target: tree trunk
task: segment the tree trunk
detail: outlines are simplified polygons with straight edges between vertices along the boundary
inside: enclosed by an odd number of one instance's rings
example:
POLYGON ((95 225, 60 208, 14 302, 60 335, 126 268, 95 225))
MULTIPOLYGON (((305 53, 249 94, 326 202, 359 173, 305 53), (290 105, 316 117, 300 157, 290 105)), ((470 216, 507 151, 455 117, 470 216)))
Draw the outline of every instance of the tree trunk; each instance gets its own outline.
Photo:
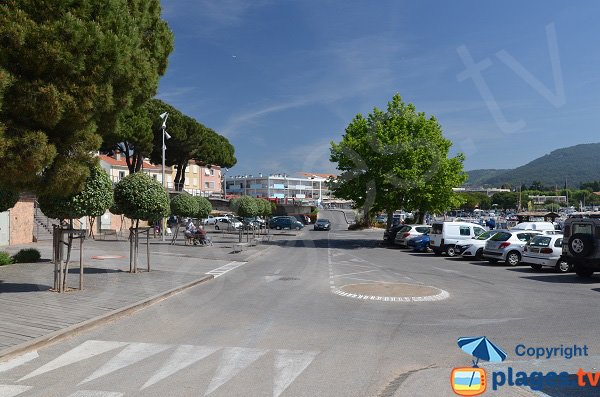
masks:
POLYGON ((176 164, 178 165, 177 170, 176 176, 174 182, 176 191, 182 191, 183 186, 180 182, 182 173, 182 168, 181 164, 176 164))
POLYGON ((127 142, 125 140, 124 144, 124 148, 125 156, 126 163, 130 174, 131 174, 135 172, 134 170, 135 168, 133 163, 131 163, 135 160, 131 158, 130 153, 129 146, 127 142))
POLYGON ((418 218, 416 219, 416 223, 419 224, 424 224, 425 211, 421 210, 418 210, 418 218))
POLYGON ((90 238, 94 238, 94 233, 93 228, 95 220, 95 217, 91 216, 89 216, 88 219, 89 229, 88 234, 90 238))
POLYGON ((179 183, 179 191, 182 191, 185 184, 185 171, 187 167, 187 160, 185 163, 179 164, 178 169, 178 173, 180 178, 179 183))
POLYGON ((392 226, 393 218, 393 216, 394 212, 388 210, 387 215, 387 230, 390 230, 392 226))
POLYGON ((141 153, 135 153, 134 155, 136 159, 135 170, 135 172, 140 172, 143 162, 143 158, 141 153))

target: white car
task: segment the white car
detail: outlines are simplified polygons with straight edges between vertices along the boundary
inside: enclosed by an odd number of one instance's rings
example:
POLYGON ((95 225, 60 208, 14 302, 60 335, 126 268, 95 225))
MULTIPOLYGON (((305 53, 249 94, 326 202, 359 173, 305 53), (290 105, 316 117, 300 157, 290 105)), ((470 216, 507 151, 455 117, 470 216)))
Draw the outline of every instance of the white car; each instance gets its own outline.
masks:
POLYGON ((489 239, 486 242, 483 253, 483 257, 490 263, 496 263, 499 261, 505 261, 506 264, 512 266, 517 266, 521 261, 523 248, 533 237, 544 234, 540 231, 528 230, 516 230, 512 229, 508 231, 499 231, 489 239))
POLYGON ((572 267, 567 261, 561 258, 562 250, 563 235, 549 235, 545 235, 535 236, 527 243, 523 249, 522 260, 524 263, 528 264, 535 270, 540 270, 544 267, 549 267, 555 269, 557 272, 564 273, 571 271, 572 267))
POLYGON ((243 226, 242 222, 234 218, 224 217, 218 217, 215 219, 217 219, 215 223, 215 229, 218 230, 222 229, 229 230, 237 230, 242 228, 243 226))
POLYGON ((214 225, 217 221, 217 217, 215 217, 211 215, 209 215, 204 221, 204 225, 214 225))
POLYGON ((427 233, 431 230, 431 226, 427 225, 406 225, 406 228, 396 234, 395 240, 393 244, 405 247, 408 239, 427 233))
POLYGON ((456 252, 465 258, 483 259, 483 250, 485 246, 487 240, 489 239, 501 230, 491 230, 483 233, 478 236, 471 239, 465 240, 461 242, 455 246, 456 252))

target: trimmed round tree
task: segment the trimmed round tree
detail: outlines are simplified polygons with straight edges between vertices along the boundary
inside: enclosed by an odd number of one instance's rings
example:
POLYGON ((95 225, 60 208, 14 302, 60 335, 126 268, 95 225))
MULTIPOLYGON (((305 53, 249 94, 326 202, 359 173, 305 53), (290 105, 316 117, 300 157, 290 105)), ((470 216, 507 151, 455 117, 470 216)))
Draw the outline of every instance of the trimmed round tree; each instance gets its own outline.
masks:
POLYGON ((212 205, 208 199, 204 197, 200 196, 196 196, 194 197, 197 202, 198 206, 198 210, 195 216, 200 219, 204 219, 208 217, 208 216, 212 211, 212 205))
POLYGON ((0 212, 6 211, 12 208, 17 202, 19 198, 19 194, 15 191, 5 187, 0 186, 0 212))
POLYGON ((245 217, 253 217, 259 214, 259 209, 255 198, 248 196, 242 196, 239 200, 236 213, 240 216, 245 217))
POLYGON ((230 199, 229 203, 229 207, 232 211, 233 212, 237 214, 239 206, 240 200, 240 199, 241 198, 238 197, 230 199))
POLYGON ((272 209, 271 204, 272 203, 267 200, 263 199, 257 199, 257 203, 259 207, 259 215, 267 217, 271 215, 272 213, 272 209))
POLYGON ((196 217, 199 209, 199 205, 197 200, 193 196, 188 193, 184 192, 176 195, 171 201, 170 206, 172 214, 179 217, 196 217))
POLYGON ((123 213, 127 217, 138 221, 143 220, 149 221, 158 219, 169 215, 169 198, 167 193, 161 184, 147 174, 141 172, 128 175, 115 185, 114 194, 115 203, 123 213))

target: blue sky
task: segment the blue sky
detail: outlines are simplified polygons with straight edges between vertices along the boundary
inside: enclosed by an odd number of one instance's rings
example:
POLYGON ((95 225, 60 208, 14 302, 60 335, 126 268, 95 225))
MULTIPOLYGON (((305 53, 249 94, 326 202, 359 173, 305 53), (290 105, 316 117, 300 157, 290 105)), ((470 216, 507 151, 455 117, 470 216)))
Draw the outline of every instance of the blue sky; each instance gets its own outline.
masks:
POLYGON ((590 1, 414 1, 260 0, 163 0, 163 15, 176 36, 167 74, 161 80, 158 97, 228 138, 235 147, 238 163, 228 175, 282 172, 335 172, 335 165, 329 162, 329 141, 339 141, 347 125, 358 112, 366 116, 374 107, 383 108, 395 93, 441 122, 445 136, 454 141, 453 151, 466 154, 465 169, 490 168, 514 168, 558 148, 600 141, 597 132, 600 116, 600 55, 598 51, 600 2, 590 1), (466 69, 469 57, 481 71, 476 73, 466 69))

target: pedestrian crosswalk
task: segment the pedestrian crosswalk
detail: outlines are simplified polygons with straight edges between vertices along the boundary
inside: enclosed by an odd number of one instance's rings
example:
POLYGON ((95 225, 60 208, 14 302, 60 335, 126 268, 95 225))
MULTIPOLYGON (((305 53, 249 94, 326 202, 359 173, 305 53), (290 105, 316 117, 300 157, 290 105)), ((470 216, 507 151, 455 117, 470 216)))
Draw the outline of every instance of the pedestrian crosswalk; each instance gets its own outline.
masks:
MULTIPOLYGON (((42 359, 35 351, 0 365, 0 373, 4 370, 5 374, 18 373, 13 384, 0 384, 0 397, 27 396, 30 392, 39 395, 38 385, 48 381, 44 376, 65 367, 73 368, 72 374, 80 374, 77 368, 90 368, 90 360, 98 359, 99 364, 79 378, 74 380, 79 390, 75 390, 67 397, 118 397, 126 395, 117 383, 111 390, 99 391, 87 385, 98 385, 92 381, 100 379, 109 379, 114 374, 129 370, 128 374, 135 379, 137 391, 134 395, 141 395, 167 379, 183 371, 206 370, 207 366, 215 368, 212 378, 206 385, 204 395, 209 396, 253 365, 259 365, 261 369, 268 368, 268 377, 272 377, 273 397, 278 397, 308 368, 318 355, 318 351, 194 345, 177 345, 131 342, 88 340, 53 359, 39 365, 34 364, 42 359), (145 365, 154 365, 151 357, 160 357, 156 362, 156 369, 139 380, 140 372, 135 371, 136 365, 146 360, 145 365), (204 367, 194 367, 204 360, 208 361, 204 367), (75 365, 84 361, 87 365, 75 365), (110 358, 105 354, 113 354, 110 358), (22 373, 23 369, 29 372, 22 373)), ((7 376, 2 376, 2 383, 7 383, 7 376)))
POLYGON ((216 278, 221 276, 226 273, 239 267, 245 264, 247 262, 240 262, 234 261, 227 264, 212 270, 206 273, 206 274, 213 275, 215 279, 216 278))

